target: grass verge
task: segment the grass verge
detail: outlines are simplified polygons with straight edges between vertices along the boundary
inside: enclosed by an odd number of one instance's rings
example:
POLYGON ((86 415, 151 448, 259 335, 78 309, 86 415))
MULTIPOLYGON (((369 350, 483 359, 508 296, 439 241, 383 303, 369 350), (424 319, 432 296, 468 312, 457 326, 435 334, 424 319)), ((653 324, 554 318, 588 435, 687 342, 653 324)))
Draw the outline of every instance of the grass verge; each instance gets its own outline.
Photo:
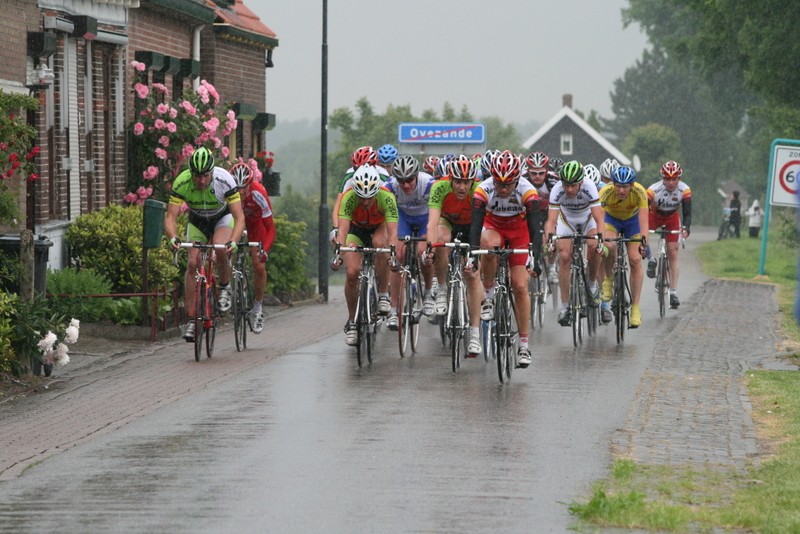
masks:
MULTIPOLYGON (((625 458, 615 459, 609 477, 594 484, 587 501, 571 503, 569 511, 582 521, 576 528, 582 530, 589 526, 617 527, 676 532, 716 532, 720 529, 770 533, 800 532, 800 394, 800 373, 793 371, 751 371, 742 377, 748 389, 761 453, 761 463, 740 470, 652 465, 640 464, 625 458)), ((777 284, 782 333, 789 346, 800 347, 800 331, 792 316, 796 287, 797 249, 787 251, 786 247, 775 243, 767 247, 764 276, 758 276, 761 240, 742 239, 711 242, 701 247, 698 252, 704 271, 711 276, 777 284)), ((800 361, 800 350, 796 349, 794 357, 800 361)))

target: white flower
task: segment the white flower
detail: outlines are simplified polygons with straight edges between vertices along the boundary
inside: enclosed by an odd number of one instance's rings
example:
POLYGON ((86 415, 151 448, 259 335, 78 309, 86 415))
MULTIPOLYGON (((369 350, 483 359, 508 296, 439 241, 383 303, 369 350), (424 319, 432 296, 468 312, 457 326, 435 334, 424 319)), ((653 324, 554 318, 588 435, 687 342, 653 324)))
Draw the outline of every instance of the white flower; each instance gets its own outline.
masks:
POLYGON ((44 354, 52 350, 54 345, 57 341, 57 336, 52 331, 48 331, 46 335, 38 342, 37 346, 42 352, 44 354))
POLYGON ((78 341, 79 331, 77 327, 70 325, 72 326, 67 327, 65 331, 65 337, 64 342, 68 344, 73 344, 78 341))
POLYGON ((80 326, 80 322, 78 319, 72 318, 69 324, 70 327, 75 327, 77 330, 80 326))
POLYGON ((67 364, 70 360, 68 354, 68 349, 67 345, 63 343, 59 343, 55 350, 54 361, 61 367, 67 364))

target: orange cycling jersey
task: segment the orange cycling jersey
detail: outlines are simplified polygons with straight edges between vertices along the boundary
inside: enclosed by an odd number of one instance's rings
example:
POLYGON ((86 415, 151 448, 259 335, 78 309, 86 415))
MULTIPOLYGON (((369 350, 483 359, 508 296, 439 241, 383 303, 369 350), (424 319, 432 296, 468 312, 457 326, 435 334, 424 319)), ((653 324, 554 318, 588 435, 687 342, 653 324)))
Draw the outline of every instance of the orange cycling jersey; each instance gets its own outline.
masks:
POLYGON ((458 199, 453 191, 449 177, 438 181, 434 184, 431 190, 428 204, 429 208, 439 208, 441 213, 441 217, 448 221, 451 225, 466 225, 470 224, 472 216, 472 196, 478 183, 473 183, 467 195, 461 200, 458 199))

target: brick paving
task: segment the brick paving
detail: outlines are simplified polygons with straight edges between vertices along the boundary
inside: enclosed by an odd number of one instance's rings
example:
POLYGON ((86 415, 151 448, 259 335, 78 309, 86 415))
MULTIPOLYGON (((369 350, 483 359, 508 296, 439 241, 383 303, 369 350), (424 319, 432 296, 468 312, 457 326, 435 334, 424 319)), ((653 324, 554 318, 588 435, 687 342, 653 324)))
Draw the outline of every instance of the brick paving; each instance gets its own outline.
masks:
POLYGON ((778 308, 775 287, 770 285, 712 279, 706 282, 681 309, 676 327, 657 342, 653 356, 643 376, 634 402, 629 411, 626 428, 619 430, 613 438, 613 447, 616 454, 649 464, 707 466, 741 468, 758 461, 756 434, 750 415, 750 405, 742 380, 744 371, 774 359, 779 338, 776 329, 778 308))

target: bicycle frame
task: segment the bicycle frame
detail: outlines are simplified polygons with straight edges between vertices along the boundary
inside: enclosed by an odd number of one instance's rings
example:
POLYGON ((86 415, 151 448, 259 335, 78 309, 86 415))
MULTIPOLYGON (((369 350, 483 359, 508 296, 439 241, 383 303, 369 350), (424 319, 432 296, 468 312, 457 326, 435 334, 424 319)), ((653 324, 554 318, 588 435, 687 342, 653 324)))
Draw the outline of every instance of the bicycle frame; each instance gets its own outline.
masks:
POLYGON ((426 237, 406 236, 401 240, 404 244, 403 262, 399 267, 399 282, 397 299, 398 327, 398 345, 401 358, 405 356, 410 341, 412 352, 416 352, 419 334, 419 325, 422 313, 423 286, 420 262, 416 252, 416 243, 426 241, 426 237))
MULTIPOLYGON (((666 235, 675 234, 682 235, 682 230, 667 230, 665 225, 655 230, 650 230, 650 234, 659 234, 658 254, 656 258, 657 264, 656 268, 655 287, 658 297, 659 309, 660 317, 664 317, 666 310, 668 294, 671 286, 670 277, 671 270, 667 248, 667 244, 666 235)), ((683 243, 682 238, 678 238, 683 243)))

